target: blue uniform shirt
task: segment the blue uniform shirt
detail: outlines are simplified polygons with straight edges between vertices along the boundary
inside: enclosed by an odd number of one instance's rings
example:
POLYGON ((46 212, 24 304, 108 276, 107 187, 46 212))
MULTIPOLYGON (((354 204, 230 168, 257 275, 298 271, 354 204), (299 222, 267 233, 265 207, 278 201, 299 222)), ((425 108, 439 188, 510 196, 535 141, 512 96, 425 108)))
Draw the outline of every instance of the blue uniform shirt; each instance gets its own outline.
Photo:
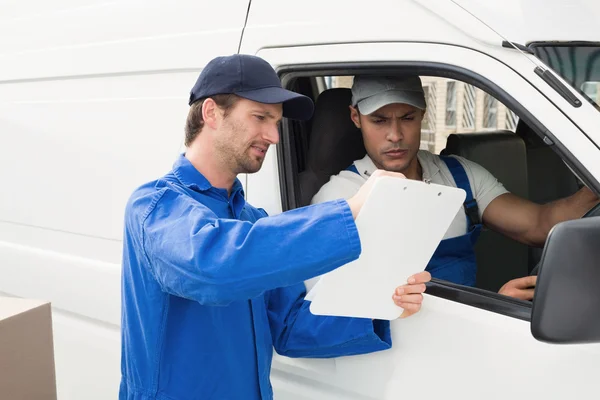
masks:
POLYGON ((272 391, 269 379, 273 347, 280 354, 292 357, 331 357, 372 352, 391 347, 389 323, 364 319, 315 316, 310 313, 303 281, 332 270, 357 258, 361 250, 359 236, 348 204, 342 200, 303 208, 267 218, 265 212, 246 204, 240 181, 235 181, 230 197, 224 189, 215 188, 181 155, 168 175, 136 189, 126 207, 122 280, 122 377, 120 391, 120 400, 247 399, 272 399, 272 391))

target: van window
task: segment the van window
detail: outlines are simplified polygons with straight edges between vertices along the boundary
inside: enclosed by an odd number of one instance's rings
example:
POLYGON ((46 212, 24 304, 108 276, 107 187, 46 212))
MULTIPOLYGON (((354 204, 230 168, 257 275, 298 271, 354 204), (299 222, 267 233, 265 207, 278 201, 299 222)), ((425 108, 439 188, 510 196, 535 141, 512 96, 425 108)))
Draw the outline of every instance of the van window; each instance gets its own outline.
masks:
POLYGON ((598 95, 598 89, 600 82, 600 43, 573 44, 556 42, 558 43, 535 43, 529 46, 533 49, 536 56, 562 77, 593 104, 599 112, 600 110, 600 99, 598 95))
MULTIPOLYGON (((495 96, 480 81, 477 87, 455 76, 451 78, 420 74, 427 103, 426 116, 421 125, 421 148, 435 154, 463 156, 487 169, 512 193, 539 203, 544 203, 570 195, 578 189, 576 178, 557 153, 543 142, 540 136, 495 96), (497 151, 490 148, 501 142, 497 151)), ((354 75, 346 74, 321 76, 316 72, 310 79, 319 80, 325 83, 316 100, 315 115, 306 129, 290 124, 284 124, 285 136, 295 140, 281 141, 289 150, 280 150, 281 157, 290 157, 290 168, 286 168, 282 177, 284 208, 293 208, 310 204, 313 197, 323 184, 355 161, 364 157, 364 146, 360 133, 350 120, 349 106, 354 75), (298 137, 305 137, 308 144, 305 149, 296 144, 298 137)), ((477 283, 475 288, 459 287, 448 282, 437 280, 436 284, 446 288, 434 295, 456 300, 452 291, 473 291, 489 300, 478 302, 476 306, 492 311, 498 312, 494 305, 498 298, 497 292, 503 284, 512 279, 528 275, 540 259, 540 251, 520 243, 499 239, 493 231, 483 231, 476 247, 477 267, 477 283)), ((505 315, 528 319, 528 308, 520 306, 505 315)), ((586 86, 585 90, 592 94, 592 88, 586 86)), ((509 300, 502 298, 503 304, 509 300)))

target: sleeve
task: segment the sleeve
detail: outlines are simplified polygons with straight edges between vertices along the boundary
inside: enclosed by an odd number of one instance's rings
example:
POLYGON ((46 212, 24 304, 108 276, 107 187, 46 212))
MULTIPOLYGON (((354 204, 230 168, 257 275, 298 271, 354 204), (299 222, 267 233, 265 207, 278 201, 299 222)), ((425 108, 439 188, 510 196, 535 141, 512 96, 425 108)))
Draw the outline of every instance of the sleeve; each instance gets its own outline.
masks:
POLYGON ((361 182, 361 178, 353 172, 341 171, 339 175, 332 176, 328 182, 320 188, 320 189, 311 200, 311 204, 316 204, 339 199, 343 199, 347 200, 352 197, 358 192, 364 181, 361 182))
POLYGON ((486 169, 482 166, 476 163, 461 157, 457 157, 464 167, 467 172, 470 182, 474 192, 473 194, 478 204, 480 218, 483 218, 484 211, 493 200, 503 194, 508 193, 508 190, 486 169))
POLYGON ((310 302, 304 300, 305 292, 304 285, 298 284, 290 287, 277 289, 268 293, 268 300, 267 309, 274 348, 279 354, 290 357, 326 358, 369 353, 388 349, 392 346, 389 321, 342 317, 320 316, 314 315, 309 311, 310 302))
POLYGON ((361 250, 360 241, 351 211, 346 201, 341 200, 297 209, 274 216, 260 219, 255 223, 230 219, 217 218, 211 210, 171 191, 165 191, 142 222, 142 242, 150 271, 165 292, 197 301, 202 304, 225 305, 233 301, 253 298, 270 289, 288 286, 330 271, 357 258, 361 250))
MULTIPOLYGON (((324 185, 320 189, 312 199, 310 204, 318 204, 339 199, 347 200, 355 195, 360 189, 364 182, 361 177, 353 172, 342 171, 337 175, 331 176, 330 180, 324 185)), ((310 290, 319 280, 321 276, 315 276, 315 277, 308 279, 305 283, 307 290, 310 290)))

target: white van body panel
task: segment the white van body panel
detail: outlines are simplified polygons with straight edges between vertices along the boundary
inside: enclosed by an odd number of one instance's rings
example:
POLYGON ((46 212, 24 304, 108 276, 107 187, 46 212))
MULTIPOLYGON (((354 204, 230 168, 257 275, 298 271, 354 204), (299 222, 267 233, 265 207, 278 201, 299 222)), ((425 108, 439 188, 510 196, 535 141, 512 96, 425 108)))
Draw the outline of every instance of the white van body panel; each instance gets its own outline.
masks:
POLYGON ((4 191, 0 199, 0 293, 13 296, 38 298, 52 301, 58 394, 60 399, 113 399, 117 397, 120 375, 120 277, 122 222, 125 202, 136 187, 167 172, 182 148, 188 94, 203 66, 216 55, 237 53, 248 7, 248 0, 236 0, 209 4, 189 0, 176 2, 160 1, 30 1, 6 1, 0 5, 0 173, 4 191))
POLYGON ((391 400, 401 398, 414 398, 433 399, 440 398, 481 399, 557 399, 569 398, 575 393, 585 396, 598 390, 599 385, 594 378, 598 371, 596 362, 600 356, 600 345, 557 346, 538 342, 530 335, 529 323, 427 295, 422 311, 413 318, 393 321, 391 325, 393 345, 391 350, 379 353, 326 360, 294 360, 276 356, 271 377, 276 399, 297 400, 319 399, 326 400, 391 400))
POLYGON ((68 77, 96 74, 151 72, 190 69, 195 73, 216 55, 229 54, 237 52, 249 4, 248 0, 228 0, 217 5, 188 0, 171 2, 165 0, 108 2, 97 0, 74 1, 66 0, 47 2, 40 0, 10 1, 0 6, 0 59, 2 63, 2 81, 25 79, 68 77))
MULTIPOLYGON (((134 188, 167 172, 181 149, 188 93, 202 67, 213 57, 237 52, 246 18, 249 0, 210 3, 187 0, 172 3, 164 0, 105 2, 95 0, 13 1, 0 3, 0 177, 5 191, 0 198, 0 294, 46 299, 52 302, 59 399, 116 399, 120 374, 120 276, 122 221, 125 202, 134 188)), ((427 295, 423 311, 413 318, 392 323, 394 346, 391 351, 357 357, 321 360, 275 357, 272 377, 277 399, 391 399, 409 395, 430 398, 455 395, 467 398, 565 398, 577 391, 588 395, 597 391, 598 345, 550 346, 533 340, 526 322, 427 295)), ((535 74, 533 58, 500 46, 503 39, 486 25, 488 18, 476 19, 460 6, 470 2, 378 0, 370 3, 308 0, 291 7, 273 0, 253 0, 240 52, 264 56, 275 68, 308 63, 375 61, 430 61, 462 67, 492 80, 534 114, 596 179, 600 180, 599 113, 586 102, 576 110, 535 74)), ((277 153, 271 149, 260 173, 241 178, 249 201, 275 215, 282 211, 277 153)), ((596 12, 600 6, 587 2, 596 12)))

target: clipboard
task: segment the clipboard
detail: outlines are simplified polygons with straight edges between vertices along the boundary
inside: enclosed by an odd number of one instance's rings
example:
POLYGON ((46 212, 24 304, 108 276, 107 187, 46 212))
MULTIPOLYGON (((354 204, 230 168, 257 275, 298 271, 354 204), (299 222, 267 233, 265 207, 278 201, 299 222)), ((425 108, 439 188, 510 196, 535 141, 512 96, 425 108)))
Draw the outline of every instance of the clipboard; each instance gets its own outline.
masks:
POLYGON ((408 277, 425 269, 433 254, 465 200, 467 194, 462 189, 412 180, 384 176, 375 181, 371 192, 355 221, 361 241, 362 252, 358 259, 321 276, 318 282, 307 295, 306 299, 311 301, 310 312, 316 315, 355 317, 388 320, 397 319, 402 313, 403 309, 395 305, 392 299, 396 287, 406 283, 408 277))

